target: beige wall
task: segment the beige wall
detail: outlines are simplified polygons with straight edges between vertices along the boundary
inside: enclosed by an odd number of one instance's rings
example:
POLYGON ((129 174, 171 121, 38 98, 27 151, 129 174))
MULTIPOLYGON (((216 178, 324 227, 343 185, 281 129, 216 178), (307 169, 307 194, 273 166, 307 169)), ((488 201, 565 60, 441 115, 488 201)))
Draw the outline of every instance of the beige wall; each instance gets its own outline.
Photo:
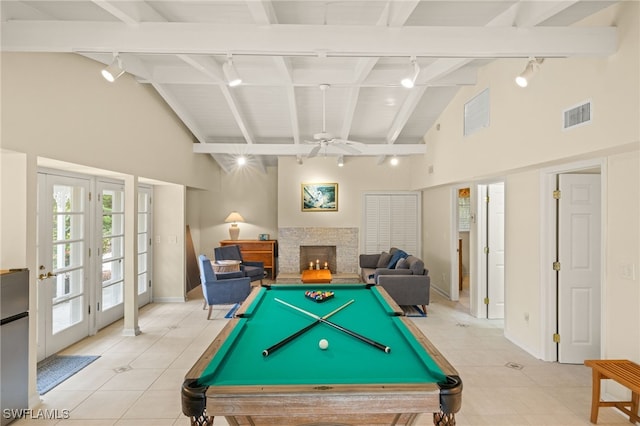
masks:
POLYGON ((547 59, 527 89, 518 88, 512 81, 525 65, 523 60, 502 60, 491 63, 479 72, 477 86, 461 89, 438 121, 440 130, 434 127, 426 135, 427 155, 413 160, 414 169, 435 165, 433 174, 415 174, 412 187, 424 187, 424 206, 436 204, 441 212, 430 212, 425 207, 424 251, 437 258, 437 263, 426 255, 426 261, 435 275, 433 279, 439 289, 439 274, 450 270, 450 263, 438 253, 450 249, 450 243, 438 237, 439 230, 448 228, 452 212, 448 198, 450 189, 460 182, 481 183, 497 179, 506 181, 505 295, 506 299, 505 335, 534 355, 544 358, 549 345, 545 330, 549 308, 543 296, 550 284, 541 270, 544 249, 541 245, 541 228, 546 212, 542 211, 540 193, 547 168, 587 160, 604 164, 602 178, 606 185, 603 213, 603 278, 602 303, 603 325, 602 355, 606 357, 624 357, 640 361, 640 333, 628 331, 640 329, 638 271, 640 263, 640 232, 638 228, 640 168, 638 162, 640 143, 640 111, 639 2, 626 2, 606 10, 583 24, 614 25, 619 28, 620 40, 618 52, 610 57, 598 59, 547 59), (490 126, 469 137, 462 137, 464 103, 486 88, 490 89, 491 107, 490 126), (566 131, 561 130, 562 110, 588 100, 592 100, 593 120, 591 124, 566 131), (635 279, 623 278, 623 268, 635 269, 635 279), (429 229, 436 231, 428 236, 429 229))
POLYGON ((344 168, 338 167, 336 157, 318 157, 306 159, 302 165, 297 164, 294 157, 281 157, 278 163, 278 227, 359 227, 362 219, 362 196, 367 191, 407 191, 411 181, 411 172, 407 161, 402 158, 399 165, 394 167, 387 162, 377 166, 376 158, 354 158, 345 156, 344 168), (301 212, 301 183, 317 183, 330 182, 338 183, 339 200, 337 212, 301 212))

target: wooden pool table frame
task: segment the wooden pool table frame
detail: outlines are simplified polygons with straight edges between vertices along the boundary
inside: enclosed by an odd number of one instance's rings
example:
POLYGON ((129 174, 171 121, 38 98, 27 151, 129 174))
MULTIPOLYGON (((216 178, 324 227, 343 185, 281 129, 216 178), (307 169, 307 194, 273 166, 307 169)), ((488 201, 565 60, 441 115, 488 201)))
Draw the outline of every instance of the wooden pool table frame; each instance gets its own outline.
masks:
MULTIPOLYGON (((224 416, 230 425, 288 425, 292 424, 387 425, 411 425, 415 423, 419 415, 425 413, 434 413, 434 425, 455 425, 455 413, 460 410, 462 383, 457 372, 420 330, 407 317, 401 317, 402 321, 421 345, 440 367, 451 383, 446 384, 426 383, 402 384, 357 384, 307 385, 267 385, 198 387, 197 380, 240 320, 236 318, 230 320, 186 375, 182 390, 182 413, 190 417, 192 425, 213 425, 214 415, 224 416)), ((260 292, 256 287, 235 314, 241 317, 260 292)), ((398 316, 403 315, 403 311, 382 287, 376 287, 398 316)))

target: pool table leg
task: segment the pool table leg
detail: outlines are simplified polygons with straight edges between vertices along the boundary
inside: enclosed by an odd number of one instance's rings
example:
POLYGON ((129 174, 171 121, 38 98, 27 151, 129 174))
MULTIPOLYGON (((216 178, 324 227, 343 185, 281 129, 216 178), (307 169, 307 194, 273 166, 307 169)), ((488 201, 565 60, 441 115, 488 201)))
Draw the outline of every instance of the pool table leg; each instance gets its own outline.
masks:
POLYGON ((454 413, 448 413, 441 412, 437 413, 433 413, 433 421, 435 426, 456 426, 455 415, 454 413))
POLYGON ((190 417, 190 425, 193 426, 213 426, 214 420, 214 416, 207 416, 203 415, 199 417, 190 417))

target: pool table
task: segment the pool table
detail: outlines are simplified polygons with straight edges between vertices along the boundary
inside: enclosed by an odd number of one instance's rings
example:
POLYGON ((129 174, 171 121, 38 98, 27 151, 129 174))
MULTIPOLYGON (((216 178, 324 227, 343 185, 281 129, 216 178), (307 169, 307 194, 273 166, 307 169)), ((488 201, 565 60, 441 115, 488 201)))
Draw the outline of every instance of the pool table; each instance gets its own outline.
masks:
POLYGON ((348 424, 353 425, 413 425, 421 413, 433 413, 434 423, 440 425, 455 425, 455 414, 461 407, 462 382, 456 371, 381 287, 363 284, 306 285, 276 285, 255 288, 239 309, 186 375, 182 388, 182 412, 191 418, 191 424, 212 425, 214 416, 224 416, 230 425, 348 424), (334 313, 326 320, 391 349, 387 352, 324 322, 311 317, 308 313, 321 317, 334 313), (316 324, 298 337, 265 356, 264 350, 311 324, 316 324), (307 290, 331 291, 334 296, 318 302, 304 295, 307 290), (323 338, 329 342, 328 348, 322 350, 318 344, 323 338))

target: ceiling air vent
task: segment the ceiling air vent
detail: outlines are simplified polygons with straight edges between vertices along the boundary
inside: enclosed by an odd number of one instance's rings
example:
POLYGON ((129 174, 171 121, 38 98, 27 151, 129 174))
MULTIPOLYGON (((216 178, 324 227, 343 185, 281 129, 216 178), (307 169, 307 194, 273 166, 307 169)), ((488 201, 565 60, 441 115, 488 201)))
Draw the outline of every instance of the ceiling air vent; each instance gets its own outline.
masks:
POLYGON ((567 129, 588 123, 591 121, 591 101, 582 104, 564 111, 563 114, 563 129, 567 129))

